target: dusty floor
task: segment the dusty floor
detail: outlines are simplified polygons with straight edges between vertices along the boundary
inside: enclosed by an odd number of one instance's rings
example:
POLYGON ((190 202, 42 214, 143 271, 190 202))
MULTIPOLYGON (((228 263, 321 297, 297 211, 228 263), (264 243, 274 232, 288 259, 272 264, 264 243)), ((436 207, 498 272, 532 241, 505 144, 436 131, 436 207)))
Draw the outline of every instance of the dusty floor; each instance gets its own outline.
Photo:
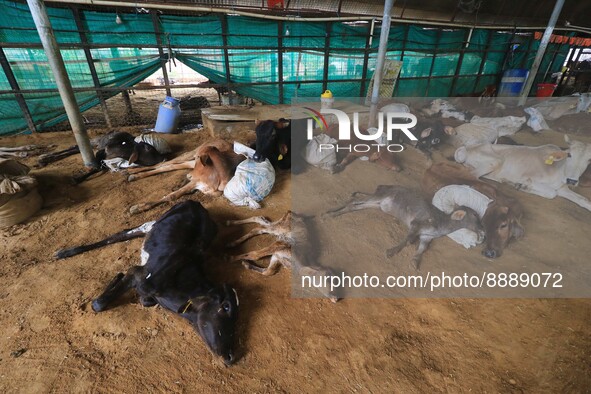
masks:
MULTIPOLYGON (((284 270, 270 279, 224 261, 222 244, 246 229, 223 229, 210 259, 215 278, 231 283, 240 294, 239 350, 242 358, 234 367, 226 368, 211 356, 187 322, 158 307, 142 308, 131 294, 127 303, 98 315, 92 311, 89 303, 115 274, 138 262, 140 239, 115 245, 62 261, 51 259, 56 249, 100 239, 115 232, 154 219, 171 206, 166 205, 134 217, 126 210, 137 202, 158 198, 183 184, 185 174, 180 171, 128 184, 120 174, 108 174, 72 187, 68 176, 80 169, 80 158, 72 157, 36 171, 45 201, 42 211, 22 225, 0 231, 0 273, 3 284, 0 291, 0 392, 393 392, 397 393, 428 392, 561 392, 578 393, 591 392, 591 301, 584 299, 347 299, 335 304, 319 299, 292 299, 289 272, 284 270)), ((526 205, 526 238, 510 247, 500 264, 511 265, 512 259, 528 259, 536 249, 559 256, 566 250, 583 259, 590 254, 588 235, 591 230, 591 213, 562 200, 551 201, 512 191, 526 205), (559 223, 556 236, 551 230, 553 221, 559 223)), ((276 220, 290 207, 290 178, 283 172, 260 213, 276 220)), ((479 249, 467 251, 442 238, 425 254, 424 263, 435 263, 447 258, 480 258, 479 249)), ((252 216, 252 210, 233 207, 222 198, 204 198, 195 195, 184 198, 200 199, 217 221, 252 216)), ((426 166, 421 156, 410 153, 403 158, 406 169, 400 174, 377 172, 376 179, 411 184, 426 166)), ((0 139, 0 144, 55 143, 64 148, 74 143, 68 132, 0 139)), ((207 139, 205 132, 167 137, 180 149, 189 150, 207 139)), ((316 175, 336 186, 348 170, 351 174, 371 164, 356 162, 342 174, 331 176, 312 169, 306 176, 316 175)), ((343 182, 342 188, 372 189, 370 179, 359 185, 343 182)), ((246 250, 270 242, 263 236, 244 245, 246 250)), ((390 225, 383 216, 367 214, 379 226, 390 225)), ((524 132, 522 142, 534 143, 540 138, 524 132)), ((342 197, 329 194, 323 202, 342 201, 342 197)), ((560 142, 558 133, 546 136, 549 141, 560 142)), ((393 227, 396 235, 403 227, 393 227)), ((410 258, 409 250, 401 258, 410 258)))

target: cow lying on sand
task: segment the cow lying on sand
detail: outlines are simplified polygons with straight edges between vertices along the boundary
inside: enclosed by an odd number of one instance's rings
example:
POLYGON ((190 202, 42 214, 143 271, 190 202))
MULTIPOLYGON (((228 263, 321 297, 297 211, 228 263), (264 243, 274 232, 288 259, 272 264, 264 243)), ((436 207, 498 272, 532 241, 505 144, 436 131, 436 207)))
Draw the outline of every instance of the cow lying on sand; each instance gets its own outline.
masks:
POLYGON ((515 199, 505 195, 494 186, 478 179, 470 173, 468 169, 457 164, 442 162, 434 165, 425 172, 422 181, 422 189, 431 200, 437 191, 446 186, 453 185, 467 185, 493 200, 487 207, 483 217, 481 218, 486 238, 486 246, 482 253, 486 258, 496 258, 501 256, 504 249, 512 239, 518 239, 523 236, 524 230, 520 223, 523 212, 523 208, 520 202, 515 199))
POLYGON ((444 213, 425 200, 419 191, 395 185, 379 185, 373 195, 359 192, 354 193, 348 203, 341 207, 327 212, 329 216, 336 217, 346 213, 371 208, 379 209, 403 222, 409 230, 405 239, 397 245, 387 250, 386 256, 391 257, 400 252, 408 243, 420 242, 413 260, 413 267, 418 270, 422 256, 432 240, 463 228, 471 230, 477 234, 480 239, 484 234, 477 212, 467 207, 459 207, 450 215, 444 213))
MULTIPOLYGON (((230 220, 226 222, 227 226, 254 223, 259 224, 245 235, 227 245, 229 247, 234 247, 257 235, 268 234, 275 236, 278 240, 269 246, 246 253, 229 257, 233 261, 241 261, 245 268, 256 271, 266 276, 274 275, 281 266, 291 269, 300 275, 328 277, 332 273, 330 269, 322 267, 316 263, 311 255, 310 235, 303 216, 288 211, 282 218, 274 222, 259 216, 241 220, 230 220), (271 256, 270 263, 266 269, 252 263, 267 256, 271 256), (298 254, 291 249, 296 246, 296 241, 298 246, 298 254)), ((338 302, 338 296, 327 289, 318 289, 333 302, 338 302)))
POLYGON ((126 171, 129 175, 128 181, 133 181, 161 173, 184 169, 192 170, 187 176, 189 182, 179 189, 167 195, 157 202, 148 202, 135 205, 129 209, 132 214, 142 212, 168 201, 173 201, 184 195, 198 190, 205 194, 216 195, 221 195, 226 185, 234 175, 237 165, 245 160, 245 156, 234 153, 232 144, 224 140, 217 139, 199 146, 195 151, 184 154, 175 159, 151 167, 131 168, 126 171))
POLYGON ((566 134, 565 139, 569 146, 568 150, 561 150, 557 145, 545 145, 537 147, 483 144, 469 147, 461 147, 455 151, 455 160, 469 167, 473 175, 509 184, 520 190, 550 199, 560 196, 569 200, 586 209, 591 211, 591 201, 571 190, 568 185, 577 185, 581 176, 586 169, 591 159, 591 145, 577 141, 571 141, 566 134))
POLYGON ((227 284, 217 285, 208 280, 203 269, 205 262, 204 254, 217 234, 217 227, 210 217, 207 211, 199 202, 187 201, 176 205, 155 222, 148 222, 134 229, 125 230, 96 243, 59 251, 55 254, 57 258, 66 258, 113 243, 146 236, 141 252, 141 265, 130 268, 126 274, 120 273, 109 283, 103 293, 91 303, 95 312, 104 311, 128 291, 134 288, 139 295, 141 304, 146 307, 158 304, 188 320, 203 339, 211 352, 215 355, 221 357, 227 366, 235 361, 233 350, 234 346, 234 334, 239 304, 236 291, 227 284))

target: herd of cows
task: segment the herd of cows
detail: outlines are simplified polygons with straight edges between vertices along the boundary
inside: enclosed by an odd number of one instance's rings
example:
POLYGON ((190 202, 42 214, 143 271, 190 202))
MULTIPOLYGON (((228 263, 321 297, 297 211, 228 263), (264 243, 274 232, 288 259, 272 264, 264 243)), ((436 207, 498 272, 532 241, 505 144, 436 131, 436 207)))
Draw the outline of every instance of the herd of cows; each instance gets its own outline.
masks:
MULTIPOLYGON (((566 151, 552 144, 537 147, 495 144, 488 141, 474 145, 457 147, 454 159, 433 164, 424 174, 419 188, 411 189, 397 185, 378 185, 373 194, 357 192, 342 206, 325 213, 335 217, 345 213, 368 208, 380 209, 408 226, 407 236, 386 252, 390 258, 408 245, 419 241, 413 264, 418 269, 423 253, 433 239, 464 229, 472 231, 479 242, 484 241, 483 255, 488 258, 500 258, 508 243, 523 236, 524 229, 520 222, 524 209, 519 201, 502 193, 496 185, 479 179, 484 178, 513 185, 518 189, 548 198, 563 197, 591 211, 591 202, 569 188, 577 184, 591 160, 591 145, 565 138, 569 146, 566 151), (483 209, 472 207, 462 195, 455 196, 453 208, 445 213, 432 204, 432 200, 442 189, 457 185, 465 186, 484 196, 487 202, 483 209)), ((217 222, 198 201, 185 201, 174 206, 158 219, 135 228, 122 231, 96 243, 61 250, 56 253, 56 258, 66 258, 103 246, 139 237, 145 237, 140 253, 141 264, 131 268, 124 274, 119 272, 92 305, 94 312, 104 311, 128 290, 135 289, 143 306, 152 306, 158 304, 189 320, 211 351, 228 365, 236 361, 234 349, 235 324, 239 307, 237 292, 227 284, 214 283, 208 279, 205 253, 217 235, 217 222)), ((231 143, 222 139, 212 139, 192 151, 166 162, 162 146, 154 148, 123 133, 115 133, 100 143, 101 158, 108 161, 117 155, 142 165, 124 169, 127 179, 133 181, 161 173, 182 169, 188 170, 188 184, 158 200, 131 206, 130 213, 144 212, 162 203, 175 201, 181 196, 197 190, 208 195, 219 196, 232 177, 237 166, 246 158, 234 151, 231 143)), ((273 275, 281 265, 307 275, 328 275, 331 270, 291 251, 295 243, 307 243, 309 235, 302 216, 288 211, 281 219, 273 222, 261 217, 229 222, 225 225, 258 224, 250 233, 226 245, 233 247, 256 235, 271 233, 277 240, 267 247, 231 257, 248 268, 266 275, 273 275), (263 269, 255 261, 271 256, 269 265, 263 269)), ((307 169, 304 161, 298 158, 307 141, 294 135, 298 121, 281 120, 257 122, 253 160, 260 163, 268 159, 278 170, 291 171, 296 176, 307 169)), ((416 147, 431 157, 430 152, 455 135, 456 128, 446 126, 436 114, 422 119, 413 131, 419 138, 416 147)), ((395 171, 400 170, 399 158, 395 154, 383 151, 366 153, 367 159, 395 171)), ((348 164, 362 155, 346 152, 339 157, 333 173, 345 171, 348 164)), ((324 296, 336 302, 340 296, 322 290, 324 296)))

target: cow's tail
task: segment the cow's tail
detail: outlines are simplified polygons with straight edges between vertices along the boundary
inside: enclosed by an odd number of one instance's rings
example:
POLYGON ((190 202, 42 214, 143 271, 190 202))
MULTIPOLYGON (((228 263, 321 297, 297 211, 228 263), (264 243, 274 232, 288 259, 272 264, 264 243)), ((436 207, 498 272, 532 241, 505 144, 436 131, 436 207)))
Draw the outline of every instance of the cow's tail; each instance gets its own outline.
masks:
POLYGON ((110 236, 100 241, 91 244, 78 246, 76 247, 58 250, 54 256, 57 259, 62 259, 74 256, 90 250, 97 249, 107 245, 145 236, 151 229, 155 222, 151 221, 152 222, 147 222, 138 227, 121 231, 110 236))

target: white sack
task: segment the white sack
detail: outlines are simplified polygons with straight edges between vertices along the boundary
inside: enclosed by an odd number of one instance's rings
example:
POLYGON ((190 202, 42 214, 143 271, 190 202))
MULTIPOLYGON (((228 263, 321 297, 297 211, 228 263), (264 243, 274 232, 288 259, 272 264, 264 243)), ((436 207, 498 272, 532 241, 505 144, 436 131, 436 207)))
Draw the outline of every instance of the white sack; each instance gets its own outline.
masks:
POLYGON ((159 153, 164 155, 173 151, 167 141, 163 138, 155 134, 141 134, 133 140, 138 143, 142 142, 146 143, 154 147, 159 153))
MULTIPOLYGON (((259 163, 247 157, 248 158, 238 165, 234 176, 227 184, 224 189, 224 196, 235 205, 240 206, 247 206, 253 209, 258 209, 262 207, 257 203, 263 200, 271 191, 275 181, 275 170, 267 158, 264 162, 259 163)), ((255 152, 253 150, 239 143, 235 142, 234 147, 235 152, 245 154, 245 157, 255 152)))
POLYGON ((544 118, 542 114, 537 108, 533 107, 529 107, 524 109, 525 112, 530 115, 530 117, 526 124, 534 130, 534 131, 539 132, 543 130, 548 130, 549 127, 544 118))
POLYGON ((450 141, 452 145, 456 147, 477 145, 484 143, 494 143, 499 136, 497 130, 491 127, 473 124, 471 123, 465 123, 455 128, 456 135, 450 136, 450 141))
POLYGON ((495 129, 499 137, 510 135, 514 135, 523 125, 526 121, 526 117, 507 116, 503 117, 485 117, 473 116, 469 123, 480 126, 484 126, 495 129))
MULTIPOLYGON (((493 201, 483 194, 466 185, 448 185, 436 192, 433 198, 432 203, 435 207, 450 215, 458 206, 465 206, 473 209, 481 219, 484 215, 489 204, 493 201)), ((479 244, 478 235, 473 231, 466 229, 461 229, 447 235, 448 237, 466 248, 470 248, 479 244)))
POLYGON ((316 167, 327 170, 332 171, 337 162, 336 149, 324 149, 320 151, 321 144, 331 144, 336 145, 337 141, 323 133, 316 136, 311 140, 308 143, 303 154, 305 161, 309 164, 316 167))

